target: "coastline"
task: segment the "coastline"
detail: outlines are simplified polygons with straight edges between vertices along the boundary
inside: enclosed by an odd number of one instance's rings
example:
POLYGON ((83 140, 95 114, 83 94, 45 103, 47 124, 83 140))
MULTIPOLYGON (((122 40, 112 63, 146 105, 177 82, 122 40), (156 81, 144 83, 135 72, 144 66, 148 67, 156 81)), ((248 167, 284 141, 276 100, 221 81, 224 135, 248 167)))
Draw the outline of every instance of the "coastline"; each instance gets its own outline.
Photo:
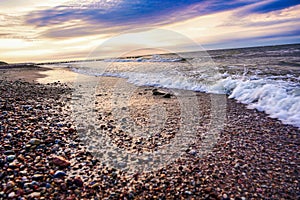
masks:
MULTIPOLYGON (((284 125, 278 120, 269 118, 265 113, 247 109, 245 105, 237 103, 234 99, 227 99, 226 122, 220 134, 220 138, 210 153, 202 157, 198 157, 189 151, 165 167, 156 171, 140 173, 133 176, 106 166, 101 166, 101 158, 95 158, 81 144, 68 108, 72 84, 65 85, 60 83, 72 83, 73 77, 67 77, 74 72, 62 74, 61 69, 45 70, 36 69, 32 71, 26 69, 4 72, 6 81, 1 81, 1 115, 3 123, 1 127, 2 143, 13 141, 1 149, 1 163, 4 167, 1 172, 2 187, 0 197, 5 199, 9 195, 22 196, 30 198, 67 198, 72 199, 85 198, 89 199, 93 197, 117 199, 123 198, 136 199, 164 198, 169 199, 227 199, 231 198, 240 199, 255 199, 259 198, 272 199, 299 199, 299 184, 298 180, 299 168, 299 129, 288 125, 284 125), (20 123, 20 119, 26 121, 25 127, 19 127, 20 131, 15 129, 14 120, 20 123), (35 105, 30 112, 23 108, 28 102, 35 105), (37 119, 35 114, 41 110, 45 119, 37 119), (7 161, 9 155, 16 155, 12 162, 7 161), (26 81, 43 83, 23 83, 20 78, 26 81), (6 101, 15 108, 4 106, 6 101), (28 77, 25 73, 36 74, 28 77), (9 91, 7 87, 12 87, 14 91, 9 91), (50 82, 55 82, 55 84, 44 85, 50 82), (48 106, 52 109, 40 109, 48 106), (22 146, 21 142, 30 146, 22 146), (39 99, 35 100, 38 93, 39 99), (14 115, 19 110, 20 114, 14 115), (33 142, 32 138, 38 139, 33 142), (61 75, 58 79, 57 74, 61 75)), ((138 121, 147 121, 149 107, 161 103, 167 107, 169 116, 173 122, 169 129, 176 130, 175 124, 178 119, 178 104, 175 97, 164 99, 160 97, 153 97, 153 87, 139 87, 132 97, 132 101, 129 107, 133 110, 131 116, 138 121)), ((111 118, 107 114, 111 108, 107 106, 111 98, 110 84, 123 79, 106 77, 101 79, 103 84, 98 85, 97 107, 103 118, 96 122, 105 126, 110 125, 119 126, 110 122, 111 118)), ((205 124, 209 118, 209 95, 201 93, 195 93, 201 107, 203 116, 199 131, 200 135, 205 133, 205 124)), ((126 138, 114 134, 117 128, 108 129, 103 131, 109 135, 114 145, 123 142, 120 147, 126 150, 132 149, 137 140, 133 138, 131 143, 126 146, 126 138)), ((157 137, 153 144, 170 142, 177 131, 157 137)), ((194 144, 195 149, 201 145, 201 136, 194 144)))

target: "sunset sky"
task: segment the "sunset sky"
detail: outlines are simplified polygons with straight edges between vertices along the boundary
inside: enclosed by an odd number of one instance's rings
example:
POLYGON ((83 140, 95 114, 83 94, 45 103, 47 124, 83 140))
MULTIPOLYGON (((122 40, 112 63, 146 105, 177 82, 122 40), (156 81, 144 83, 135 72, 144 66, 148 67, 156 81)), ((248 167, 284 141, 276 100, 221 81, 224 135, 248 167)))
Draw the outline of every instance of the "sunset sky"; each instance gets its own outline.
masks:
POLYGON ((295 43, 300 43, 300 0, 234 0, 230 1, 210 0, 166 0, 162 1, 154 0, 85 0, 79 1, 73 0, 0 0, 0 60, 8 62, 37 62, 61 60, 75 60, 87 58, 95 49, 103 47, 107 51, 102 51, 101 56, 107 57, 120 54, 128 49, 157 47, 162 49, 174 46, 189 50, 187 41, 195 42, 201 45, 206 49, 229 48, 295 43), (165 35, 159 31, 148 31, 156 29, 168 31, 172 36, 165 35), (184 36, 188 39, 183 42, 184 36))

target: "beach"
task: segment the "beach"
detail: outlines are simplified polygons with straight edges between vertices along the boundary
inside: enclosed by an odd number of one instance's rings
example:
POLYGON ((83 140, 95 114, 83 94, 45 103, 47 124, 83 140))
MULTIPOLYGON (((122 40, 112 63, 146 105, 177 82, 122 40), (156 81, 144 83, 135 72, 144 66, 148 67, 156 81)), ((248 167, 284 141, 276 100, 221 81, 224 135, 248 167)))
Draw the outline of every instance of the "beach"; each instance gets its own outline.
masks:
MULTIPOLYGON (((151 171, 146 170, 131 174, 103 163, 104 157, 95 153, 95 149, 90 149, 86 140, 82 140, 84 131, 77 128, 79 126, 72 116, 72 104, 74 100, 74 93, 76 74, 68 69, 55 68, 51 69, 38 68, 32 69, 24 68, 20 69, 0 69, 1 108, 0 123, 1 144, 0 199, 169 199, 299 199, 299 159, 300 132, 299 128, 283 124, 279 120, 271 118, 266 114, 253 109, 247 109, 245 105, 226 97, 225 118, 219 131, 217 139, 209 151, 201 155, 201 148, 213 121, 211 116, 213 99, 217 99, 221 96, 197 92, 179 93, 184 90, 178 90, 178 94, 190 94, 198 103, 199 118, 193 130, 193 143, 175 159, 151 171)), ((133 137, 126 130, 131 127, 122 127, 117 119, 118 114, 112 114, 113 103, 111 99, 123 93, 115 88, 131 88, 131 84, 121 78, 111 77, 92 77, 99 80, 95 96, 95 110, 97 117, 95 126, 110 140, 110 146, 141 157, 150 152, 154 152, 172 142, 183 125, 181 103, 192 97, 187 95, 178 96, 171 90, 146 86, 135 86, 123 110, 127 110, 134 123, 141 127, 147 126, 152 118, 149 110, 157 105, 163 105, 166 114, 164 128, 149 138, 143 136, 133 137), (157 91, 163 93, 157 95, 157 91)), ((91 135, 94 141, 97 135, 91 135)))

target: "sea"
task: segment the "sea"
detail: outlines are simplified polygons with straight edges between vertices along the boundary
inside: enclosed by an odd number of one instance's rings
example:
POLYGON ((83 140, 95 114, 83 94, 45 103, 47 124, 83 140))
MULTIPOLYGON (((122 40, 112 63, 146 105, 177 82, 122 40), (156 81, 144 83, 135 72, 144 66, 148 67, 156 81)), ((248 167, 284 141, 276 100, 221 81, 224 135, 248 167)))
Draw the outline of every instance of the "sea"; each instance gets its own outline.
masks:
POLYGON ((246 104, 248 109, 257 109, 258 111, 265 112, 269 117, 278 119, 284 124, 288 124, 300 128, 300 44, 244 48, 203 51, 159 54, 150 55, 93 60, 82 62, 63 63, 62 65, 69 68, 78 73, 94 76, 109 76, 125 78, 130 83, 140 86, 153 86, 163 88, 190 90, 200 92, 218 94, 225 94, 241 103, 246 104))

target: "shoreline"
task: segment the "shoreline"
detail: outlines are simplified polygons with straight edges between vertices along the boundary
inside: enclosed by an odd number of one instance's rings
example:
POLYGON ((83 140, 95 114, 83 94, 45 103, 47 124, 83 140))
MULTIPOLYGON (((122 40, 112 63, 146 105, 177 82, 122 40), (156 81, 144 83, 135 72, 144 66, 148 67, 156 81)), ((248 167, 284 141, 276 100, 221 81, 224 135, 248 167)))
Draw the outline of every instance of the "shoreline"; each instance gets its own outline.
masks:
MULTIPOLYGON (((71 90, 62 84, 56 82, 67 83, 62 77, 70 74, 62 75, 61 80, 57 80, 55 69, 42 72, 40 79, 31 79, 35 82, 55 82, 55 84, 24 83, 18 80, 17 73, 24 75, 25 70, 10 74, 1 85, 1 115, 3 123, 8 123, 1 126, 1 143, 13 142, 1 148, 1 178, 2 182, 0 198, 5 198, 11 195, 35 198, 67 198, 72 199, 92 197, 118 199, 125 197, 129 199, 149 199, 153 198, 180 199, 184 198, 197 199, 255 199, 259 198, 270 199, 297 199, 299 195, 299 184, 298 180, 299 168, 299 130, 295 127, 283 124, 278 120, 269 118, 265 113, 247 109, 245 105, 237 103, 234 99, 227 99, 226 120, 218 142, 208 154, 201 157, 197 157, 197 150, 201 147, 209 117, 210 110, 209 95, 202 93, 194 93, 201 107, 202 118, 198 128, 199 138, 188 151, 184 152, 182 156, 162 168, 157 170, 129 175, 117 169, 112 169, 101 164, 101 157, 94 157, 82 143, 75 128, 74 120, 70 117, 70 107, 71 90), (25 125, 16 130, 14 122, 26 121, 25 125), (23 109, 28 104, 32 104, 32 110, 23 109), (12 162, 8 161, 10 155, 16 155, 12 162), (13 109, 3 105, 14 105, 13 109), (30 146, 21 146, 22 142, 30 146), (8 91, 8 86, 15 90, 8 91), (9 104, 3 103, 9 100, 9 104)), ((96 121, 99 126, 104 125, 102 133, 107 134, 115 147, 121 142, 124 142, 118 146, 125 151, 133 150, 134 144, 142 148, 153 148, 160 142, 162 147, 172 140, 176 134, 177 127, 179 106, 177 97, 165 98, 158 96, 153 96, 153 87, 138 87, 134 91, 127 109, 131 111, 130 116, 143 127, 149 119, 149 108, 157 104, 166 106, 170 126, 165 128, 171 131, 152 138, 154 147, 145 142, 140 144, 137 138, 127 138, 119 134, 118 125, 112 122, 114 116, 109 115, 111 100, 113 85, 117 80, 124 86, 121 78, 102 77, 98 85, 96 101, 97 113, 102 116, 96 121)))
POLYGON ((3 80, 3 78, 14 80, 21 80, 29 82, 35 82, 43 84, 51 83, 55 82, 66 83, 72 83, 76 77, 76 73, 67 68, 64 68, 54 67, 50 65, 44 65, 36 66, 38 65, 33 65, 29 67, 25 65, 26 66, 21 66, 17 65, 16 67, 7 67, 11 65, 5 65, 6 67, 4 67, 0 66, 0 76, 3 80))
POLYGON ((20 80, 26 81, 29 82, 36 82, 37 79, 41 78, 45 78, 46 76, 41 74, 41 72, 47 71, 51 69, 35 66, 35 65, 30 67, 26 66, 22 66, 10 67, 7 67, 11 65, 0 66, 0 75, 1 79, 20 80))

